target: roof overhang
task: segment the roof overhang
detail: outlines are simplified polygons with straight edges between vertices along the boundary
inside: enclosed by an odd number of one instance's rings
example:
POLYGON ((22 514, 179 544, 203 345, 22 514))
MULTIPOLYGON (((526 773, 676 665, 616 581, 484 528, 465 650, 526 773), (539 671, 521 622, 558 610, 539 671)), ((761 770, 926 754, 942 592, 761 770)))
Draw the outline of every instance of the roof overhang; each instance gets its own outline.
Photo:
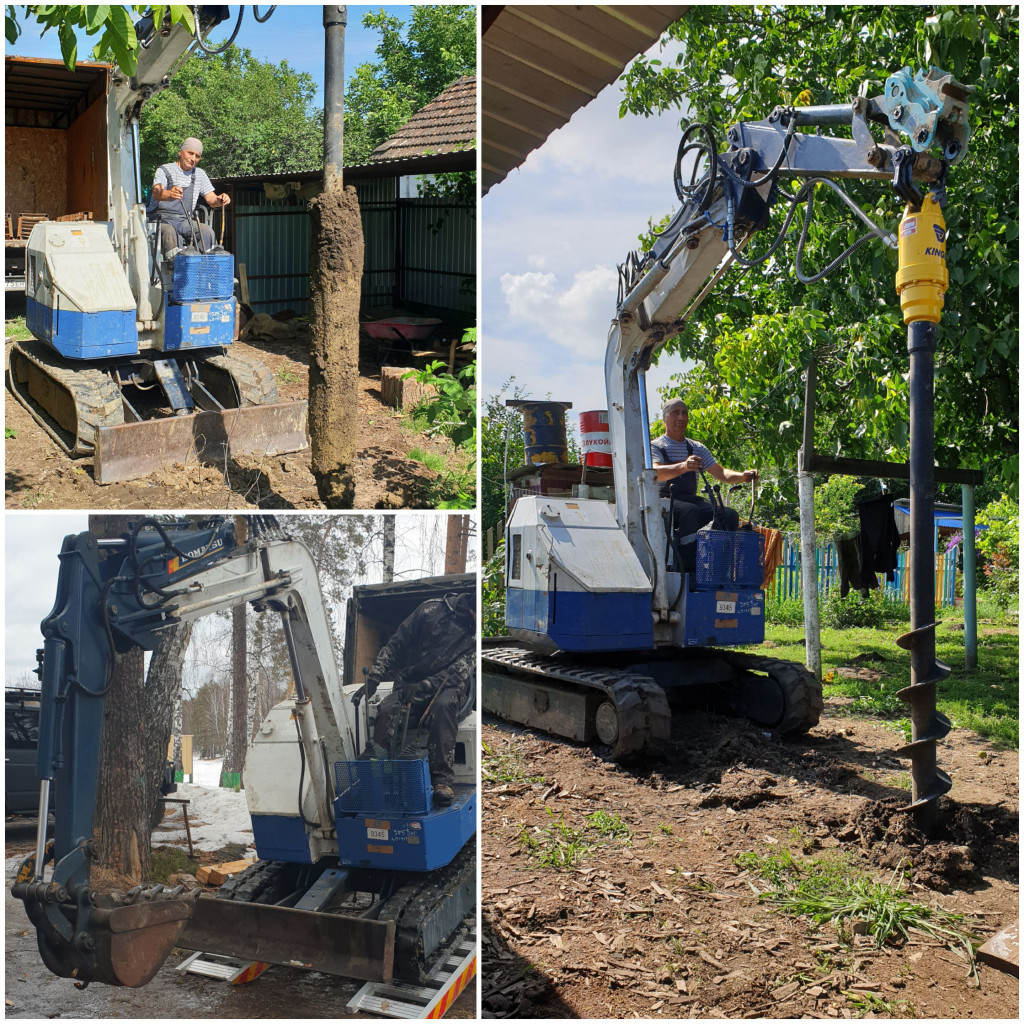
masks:
POLYGON ((595 98, 606 86, 615 81, 633 58, 649 49, 671 23, 681 17, 692 5, 622 6, 560 5, 492 5, 482 7, 483 52, 481 61, 482 123, 482 192, 500 182, 554 131, 566 124, 575 112, 595 98))

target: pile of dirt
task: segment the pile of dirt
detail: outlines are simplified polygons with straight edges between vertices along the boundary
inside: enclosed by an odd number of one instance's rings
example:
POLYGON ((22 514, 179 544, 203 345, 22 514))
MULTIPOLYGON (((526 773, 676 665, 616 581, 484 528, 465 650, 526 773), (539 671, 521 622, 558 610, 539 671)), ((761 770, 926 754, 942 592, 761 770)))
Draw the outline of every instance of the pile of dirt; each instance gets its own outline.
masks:
POLYGON ((502 766, 484 786, 482 833, 483 989, 485 1017, 720 1017, 1016 1017, 1017 981, 985 965, 972 981, 964 957, 934 940, 913 933, 907 943, 878 948, 871 935, 848 935, 773 911, 757 897, 767 884, 742 854, 763 858, 785 851, 799 862, 836 856, 882 881, 897 868, 907 873, 908 900, 966 915, 976 934, 985 938, 1017 918, 1017 754, 993 751, 971 733, 955 730, 939 747, 939 765, 953 777, 954 789, 940 808, 940 834, 925 840, 903 809, 909 801, 909 764, 893 755, 902 737, 880 722, 836 717, 830 706, 817 729, 800 741, 788 742, 737 721, 704 714, 680 715, 673 719, 672 749, 662 762, 629 769, 604 760, 592 750, 491 720, 483 728, 491 764, 502 766), (538 853, 574 846, 580 857, 570 868, 541 865, 538 853), (598 829, 599 813, 619 816, 631 838, 598 829))
MULTIPOLYGON (((310 451, 281 456, 244 456, 220 464, 198 463, 165 467, 141 479, 102 487, 94 482, 92 458, 70 459, 8 392, 5 407, 5 422, 9 435, 5 441, 6 505, 7 509, 110 509, 195 508, 218 509, 308 509, 323 508, 310 467, 310 451)), ((415 434, 402 424, 409 421, 381 401, 379 351, 376 342, 363 338, 360 351, 358 447, 354 468, 357 509, 408 509, 433 507, 430 489, 434 473, 406 456, 415 448, 443 454, 451 442, 415 434)), ((292 331, 286 336, 264 341, 258 334, 231 347, 242 355, 258 358, 275 377, 281 402, 305 399, 308 393, 309 349, 304 332, 292 331)))

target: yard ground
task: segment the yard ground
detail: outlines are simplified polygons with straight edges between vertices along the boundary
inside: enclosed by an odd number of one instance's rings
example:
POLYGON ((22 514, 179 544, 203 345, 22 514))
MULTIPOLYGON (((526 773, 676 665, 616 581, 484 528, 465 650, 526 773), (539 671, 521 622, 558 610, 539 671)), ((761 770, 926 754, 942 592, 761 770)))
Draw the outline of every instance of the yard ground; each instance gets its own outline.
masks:
MULTIPOLYGON (((11 509, 143 509, 201 508, 206 509, 299 509, 322 508, 310 467, 310 450, 285 456, 241 457, 220 465, 195 463, 164 468, 140 480, 100 487, 93 479, 91 458, 70 459, 6 390, 5 397, 6 508, 11 509)), ((437 502, 430 488, 437 474, 407 457, 414 448, 449 458, 452 446, 447 438, 431 439, 410 429, 410 418, 385 405, 380 396, 380 351, 378 343, 364 337, 361 342, 359 396, 361 419, 356 475, 356 507, 366 509, 434 508, 437 502)), ((274 375, 282 401, 304 399, 308 393, 308 353, 305 343, 281 340, 254 344, 236 342, 232 348, 261 360, 274 375)), ((10 321, 6 349, 13 343, 10 321)))
MULTIPOLYGON (((492 720, 485 725, 482 886, 484 924, 483 1003, 485 1016, 520 1018, 750 1018, 849 1017, 1018 1019, 1018 980, 982 963, 972 978, 964 954, 920 932, 880 948, 870 934, 853 934, 776 911, 757 897, 778 877, 803 885, 826 873, 852 890, 861 878, 887 883, 905 873, 906 901, 965 915, 959 926, 983 940, 1017 919, 1019 911, 1018 753, 1007 742, 956 727, 938 747, 938 764, 952 777, 953 791, 941 803, 941 832, 927 841, 900 808, 909 802, 909 762, 894 755, 903 740, 901 723, 878 713, 864 714, 865 701, 828 685, 826 707, 820 725, 801 740, 785 741, 741 722, 697 712, 675 717, 670 753, 664 760, 629 769, 604 760, 597 751, 492 720)), ((994 635, 1016 654, 1017 628, 994 635)), ((864 683, 837 672, 825 659, 837 683, 864 683)), ((888 638, 889 659, 904 657, 888 638)), ((778 641, 772 655, 793 656, 778 641)), ((1017 671, 1004 684, 1016 694, 1017 671)), ((981 661, 988 656, 982 628, 981 661)))

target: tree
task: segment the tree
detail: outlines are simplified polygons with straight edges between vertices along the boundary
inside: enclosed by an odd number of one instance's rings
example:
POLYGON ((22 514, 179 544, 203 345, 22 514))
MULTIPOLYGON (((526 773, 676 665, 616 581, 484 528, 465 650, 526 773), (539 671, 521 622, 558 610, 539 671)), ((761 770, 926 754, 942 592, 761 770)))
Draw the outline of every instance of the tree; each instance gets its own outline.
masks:
MULTIPOLYGON (((222 782, 224 774, 238 774, 241 781, 250 730, 247 721, 250 704, 248 692, 247 665, 246 602, 240 602, 231 609, 232 632, 231 657, 231 694, 229 706, 229 727, 227 748, 222 767, 222 782)), ((247 541, 247 518, 237 514, 234 519, 236 541, 242 546, 247 541)))
POLYGON ((183 138, 196 135, 203 143, 203 166, 220 176, 320 170, 323 165, 323 110, 313 105, 317 84, 311 75, 295 71, 286 60, 276 64, 260 61, 248 50, 231 45, 223 54, 187 61, 174 75, 168 88, 148 101, 142 108, 140 132, 143 183, 148 186, 158 165, 175 159, 183 138))
MULTIPOLYGON (((92 54, 92 60, 115 62, 128 77, 136 72, 139 43, 134 26, 136 19, 152 9, 156 25, 168 20, 172 24, 183 24, 194 34, 195 24, 191 6, 184 5, 23 5, 24 17, 42 27, 41 36, 54 27, 57 31, 65 64, 73 72, 78 55, 75 29, 83 30, 87 36, 100 35, 92 54)), ((5 30, 7 43, 13 46, 22 32, 17 5, 8 5, 6 9, 5 30)))
MULTIPOLYGON (((665 34, 686 48, 673 66, 640 57, 626 76, 621 112, 647 114, 688 104, 688 117, 712 125, 721 141, 724 128, 740 119, 762 120, 776 105, 846 103, 866 78, 877 96, 888 72, 937 64, 977 91, 971 96, 971 135, 968 156, 950 172, 947 255, 951 281, 938 334, 935 410, 938 465, 983 467, 987 475, 980 499, 1018 491, 1018 388, 1017 293, 1019 32, 1016 7, 904 6, 694 7, 665 34)), ((894 287, 896 255, 873 242, 818 284, 800 284, 786 265, 786 248, 764 268, 729 273, 669 349, 694 361, 696 367, 674 378, 667 392, 691 400, 691 432, 735 464, 781 467, 775 497, 792 500, 803 403, 802 372, 813 352, 819 360, 815 447, 830 454, 904 462, 908 455, 908 399, 906 337, 894 287)), ((805 268, 821 268, 860 233, 860 225, 833 196, 820 195, 808 240, 805 268)), ((880 183, 848 183, 849 192, 874 221, 894 229, 903 204, 880 183)), ((774 234, 770 229, 754 239, 745 256, 764 250, 774 234)))
MULTIPOLYGON (((94 822, 94 835, 98 865, 136 883, 141 882, 149 870, 152 803, 147 801, 147 778, 149 774, 146 752, 146 704, 143 683, 144 662, 142 648, 135 648, 124 654, 113 654, 104 709, 104 719, 100 755, 100 770, 94 822)), ((89 516, 90 531, 102 538, 117 538, 129 530, 130 516, 89 516)), ((112 549, 106 557, 124 558, 124 550, 112 549)))
POLYGON ((363 26, 379 30, 382 38, 376 49, 378 61, 359 64, 349 81, 345 101, 344 119, 346 164, 364 163, 375 148, 390 137, 417 111, 461 76, 476 74, 476 8, 472 5, 423 5, 413 7, 407 31, 403 39, 404 22, 382 10, 363 15, 363 26))

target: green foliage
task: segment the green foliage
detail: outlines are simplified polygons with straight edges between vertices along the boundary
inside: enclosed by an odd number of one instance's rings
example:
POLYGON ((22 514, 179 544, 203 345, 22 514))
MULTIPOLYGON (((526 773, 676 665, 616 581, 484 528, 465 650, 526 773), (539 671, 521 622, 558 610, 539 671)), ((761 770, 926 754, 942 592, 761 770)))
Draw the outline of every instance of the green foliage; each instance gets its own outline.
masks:
POLYGON ((431 489, 431 502, 435 508, 446 510, 471 509, 476 507, 475 487, 476 483, 473 461, 453 460, 435 452, 429 452, 416 448, 408 453, 407 458, 423 465, 436 474, 431 489))
POLYGON ((503 384, 499 392, 486 398, 480 421, 481 435, 481 512, 483 533, 490 529, 499 529, 507 513, 511 494, 506 482, 508 473, 524 465, 525 455, 521 415, 518 411, 504 405, 507 399, 519 400, 526 397, 526 393, 517 385, 513 376, 503 384))
POLYGON ((988 528, 978 532, 976 541, 978 550, 986 561, 983 570, 985 586, 999 607, 1004 609, 1015 606, 1019 599, 1019 505, 1004 493, 1000 498, 990 503, 977 514, 976 523, 988 528))
POLYGON ((414 378, 421 384, 432 385, 436 392, 435 397, 423 399, 416 407, 414 415, 423 417, 427 422, 426 434, 431 435, 439 433, 450 438, 457 447, 475 451, 476 445, 476 392, 475 381, 476 365, 475 360, 454 375, 444 369, 447 364, 440 360, 431 362, 424 370, 413 370, 403 375, 403 379, 414 378))
POLYGON ((5 439, 16 439, 17 435, 16 431, 12 428, 5 426, 5 439))
POLYGON ((902 601, 885 595, 881 590, 869 591, 868 598, 862 598, 859 593, 852 591, 843 599, 838 587, 833 587, 828 596, 820 605, 819 613, 821 624, 833 629, 843 629, 851 627, 864 627, 879 628, 891 624, 897 625, 908 623, 910 618, 909 606, 902 601))
MULTIPOLYGON (((1015 6, 695 6, 669 29, 665 38, 682 42, 685 50, 672 64, 640 56, 625 77, 621 111, 641 114, 686 107, 690 116, 713 126, 722 149, 725 128, 740 119, 761 120, 779 103, 846 103, 864 80, 870 80, 869 95, 878 95, 886 76, 900 67, 938 65, 972 88, 969 155, 949 173, 948 257, 951 281, 939 330, 936 363, 936 457, 939 465, 985 467, 987 496, 1018 494, 1018 158, 1019 22, 1015 6)), ((692 398, 690 432, 737 465, 795 467, 803 405, 802 373, 813 353, 818 359, 815 447, 828 455, 905 461, 908 456, 908 397, 906 335, 894 290, 895 254, 872 242, 820 283, 802 285, 788 269, 794 243, 790 239, 767 268, 729 272, 669 349, 693 361, 694 368, 674 378, 666 392, 692 398)), ((820 190, 806 248, 807 268, 820 268, 860 233, 859 224, 835 198, 820 190)), ((851 182, 849 194, 875 222, 895 228, 903 203, 881 182, 851 182)), ((795 473, 764 481, 765 502, 795 500, 795 473)), ((765 231, 746 255, 763 250, 773 233, 765 231)))
MULTIPOLYGON (((41 28, 40 36, 54 27, 57 31, 65 66, 73 72, 78 55, 75 29, 83 30, 87 36, 100 35, 91 56, 93 60, 114 62, 128 76, 133 76, 137 68, 139 45, 133 22, 152 9, 155 24, 160 25, 167 15, 171 24, 182 24, 194 33, 196 27, 190 5, 26 5, 22 7, 26 20, 34 20, 41 28)), ((13 47, 22 31, 16 5, 6 5, 5 32, 8 45, 13 47)))
POLYGON ((776 599, 770 590, 766 594, 765 609, 766 623, 799 626, 803 624, 804 618, 802 598, 792 598, 776 599))
POLYGON ((408 26, 400 19, 381 10, 365 13, 363 26, 379 31, 381 40, 376 49, 377 61, 365 63, 356 68, 347 85, 344 116, 344 146, 346 164, 364 163, 376 147, 389 138, 418 110, 440 94, 459 77, 476 73, 476 8, 472 5, 423 5, 413 7, 408 26))
POLYGON ((32 335, 27 326, 26 320, 24 316, 18 316, 5 319, 5 339, 8 341, 14 340, 18 341, 31 339, 32 335))
POLYGON ((855 478, 841 475, 831 476, 823 485, 814 488, 814 506, 815 530, 818 540, 828 542, 836 532, 859 532, 859 517, 853 501, 863 485, 855 478))
POLYGON ((504 539, 502 538, 497 547, 493 556, 485 563, 482 576, 482 602, 483 618, 481 635, 485 637, 506 635, 505 618, 505 556, 504 539))
POLYGON ((311 75, 294 70, 286 60, 276 64, 261 61, 248 50, 232 45, 221 55, 188 61, 173 75, 170 86, 142 107, 140 132, 143 184, 150 186, 157 165, 176 159, 182 140, 190 135, 200 138, 204 146, 202 164, 212 175, 264 174, 320 169, 323 159, 323 110, 315 105, 316 83, 311 75))

